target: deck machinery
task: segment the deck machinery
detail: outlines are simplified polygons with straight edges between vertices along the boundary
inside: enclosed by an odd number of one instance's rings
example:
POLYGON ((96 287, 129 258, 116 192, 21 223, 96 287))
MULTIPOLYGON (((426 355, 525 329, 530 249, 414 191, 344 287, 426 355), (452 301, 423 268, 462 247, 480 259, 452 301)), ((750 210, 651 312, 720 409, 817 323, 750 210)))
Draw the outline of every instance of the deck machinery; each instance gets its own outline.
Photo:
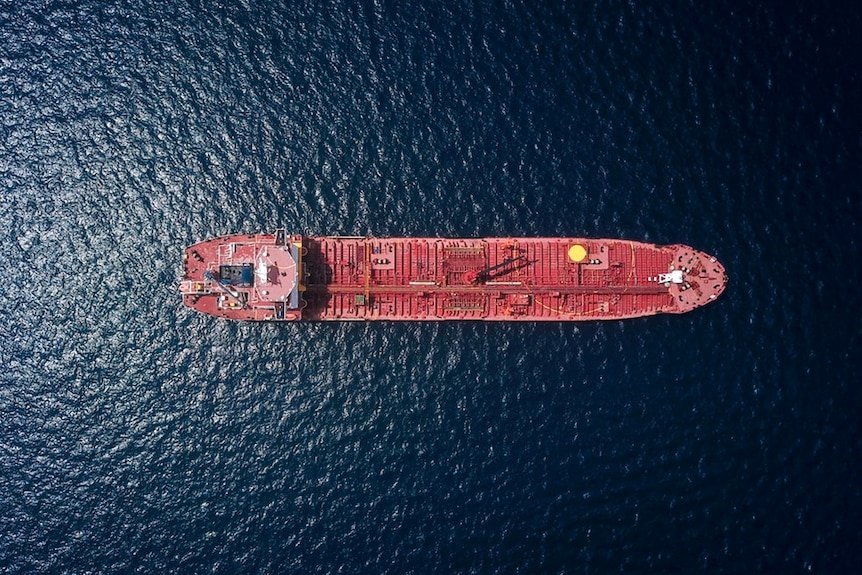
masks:
POLYGON ((520 321, 573 321, 621 319, 665 313, 683 313, 711 302, 723 292, 728 281, 724 266, 714 257, 684 245, 663 246, 621 239, 555 238, 390 238, 288 235, 283 229, 271 234, 227 235, 191 245, 184 252, 184 277, 179 287, 185 305, 198 311, 227 319, 260 321, 349 320, 437 321, 442 320, 520 321))

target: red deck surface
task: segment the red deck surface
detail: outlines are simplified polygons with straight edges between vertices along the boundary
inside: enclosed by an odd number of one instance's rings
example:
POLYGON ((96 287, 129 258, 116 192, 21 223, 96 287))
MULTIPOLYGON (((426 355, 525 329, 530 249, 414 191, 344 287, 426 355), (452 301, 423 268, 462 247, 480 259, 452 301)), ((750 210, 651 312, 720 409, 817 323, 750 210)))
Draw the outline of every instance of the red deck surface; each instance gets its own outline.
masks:
POLYGON ((185 275, 181 288, 184 304, 196 310, 224 318, 246 320, 400 320, 569 321, 618 319, 665 313, 683 313, 715 299, 726 288, 725 268, 713 257, 683 245, 661 246, 623 240, 572 238, 482 238, 476 239, 307 237, 263 234, 225 236, 196 244, 186 249, 185 275), (221 266, 240 266, 250 264, 254 270, 254 285, 239 285, 219 276, 221 266), (296 284, 300 297, 291 303, 289 293, 296 284))

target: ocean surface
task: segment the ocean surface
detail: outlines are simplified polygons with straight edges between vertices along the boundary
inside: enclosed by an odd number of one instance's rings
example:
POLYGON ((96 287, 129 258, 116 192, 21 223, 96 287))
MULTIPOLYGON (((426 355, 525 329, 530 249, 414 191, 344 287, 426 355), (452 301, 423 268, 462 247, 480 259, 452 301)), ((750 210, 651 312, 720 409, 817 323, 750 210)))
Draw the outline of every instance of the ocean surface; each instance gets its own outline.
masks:
POLYGON ((0 7, 0 563, 1 573, 504 574, 561 573, 860 573, 862 541, 862 191, 862 11, 836 2, 437 1, 1 0, 0 7), (278 229, 304 234, 593 236, 688 244, 716 255, 728 268, 732 283, 718 301, 690 314, 615 322, 546 324, 414 323, 264 325, 229 323, 186 310, 177 292, 184 246, 218 234, 278 229))

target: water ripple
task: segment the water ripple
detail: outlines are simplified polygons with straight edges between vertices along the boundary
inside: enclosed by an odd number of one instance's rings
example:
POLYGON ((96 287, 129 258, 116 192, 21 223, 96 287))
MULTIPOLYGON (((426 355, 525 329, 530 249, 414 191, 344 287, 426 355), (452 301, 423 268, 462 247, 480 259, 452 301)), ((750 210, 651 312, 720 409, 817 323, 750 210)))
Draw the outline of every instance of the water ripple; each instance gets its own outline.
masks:
POLYGON ((859 279, 858 130, 852 95, 859 91, 846 46, 860 20, 801 3, 784 9, 688 5, 673 11, 614 2, 599 7, 504 5, 214 3, 204 6, 184 0, 155 5, 128 0, 114 4, 23 1, 0 8, 0 226, 3 235, 0 355, 0 497, 4 512, 0 567, 5 572, 527 572, 852 570, 859 541, 858 413, 862 403, 853 375, 862 332, 852 289, 859 279), (183 309, 176 293, 182 246, 217 233, 272 230, 281 225, 301 233, 399 235, 605 235, 694 245, 719 255, 733 279, 721 302, 687 316, 579 325, 243 325, 215 321, 183 309))

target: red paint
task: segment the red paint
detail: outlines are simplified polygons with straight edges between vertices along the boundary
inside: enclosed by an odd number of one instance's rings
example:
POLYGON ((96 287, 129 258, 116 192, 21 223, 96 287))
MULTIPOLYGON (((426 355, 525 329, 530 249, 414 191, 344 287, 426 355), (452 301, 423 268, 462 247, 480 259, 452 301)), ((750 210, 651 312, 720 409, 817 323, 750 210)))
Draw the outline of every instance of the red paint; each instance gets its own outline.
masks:
POLYGON ((659 246, 626 240, 571 238, 481 238, 475 239, 310 237, 263 234, 222 236, 186 248, 185 274, 181 288, 184 304, 200 312, 235 320, 395 320, 572 321, 618 319, 665 313, 683 313, 707 303, 723 292, 727 281, 724 267, 713 257, 683 245, 659 246), (218 285, 221 266, 240 266, 251 263, 255 270, 253 285, 218 285), (587 255, 579 262, 573 261, 568 250, 575 245, 586 247, 587 255), (294 284, 299 291, 293 307, 289 299, 294 284))

